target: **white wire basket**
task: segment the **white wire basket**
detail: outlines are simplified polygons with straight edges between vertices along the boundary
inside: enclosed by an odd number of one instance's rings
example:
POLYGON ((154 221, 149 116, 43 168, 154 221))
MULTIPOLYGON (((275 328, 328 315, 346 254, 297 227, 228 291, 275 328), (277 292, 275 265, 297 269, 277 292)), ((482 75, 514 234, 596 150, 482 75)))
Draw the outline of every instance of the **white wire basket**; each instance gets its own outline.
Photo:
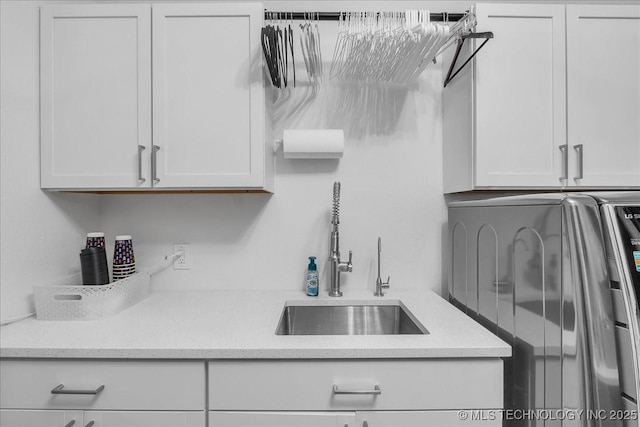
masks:
POLYGON ((150 273, 145 271, 105 285, 67 286, 42 286, 34 287, 34 297, 37 320, 94 320, 112 316, 144 299, 149 293, 150 273))

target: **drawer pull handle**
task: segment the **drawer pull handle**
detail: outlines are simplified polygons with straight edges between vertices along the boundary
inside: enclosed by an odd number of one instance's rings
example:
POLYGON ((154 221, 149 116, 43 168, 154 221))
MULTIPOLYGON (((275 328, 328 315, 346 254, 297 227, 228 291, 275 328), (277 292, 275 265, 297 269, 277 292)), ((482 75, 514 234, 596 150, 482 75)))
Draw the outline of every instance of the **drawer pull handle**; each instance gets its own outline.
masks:
POLYGON ((380 395, 382 392, 379 386, 375 385, 373 390, 340 390, 337 385, 333 385, 333 393, 336 394, 359 395, 380 395))
POLYGON ((93 421, 91 421, 88 423, 87 423, 85 427, 92 427, 95 423, 95 421, 91 420, 93 421))
POLYGON ((84 395, 97 395, 101 393, 105 387, 104 385, 99 386, 96 390, 82 390, 64 389, 64 385, 60 384, 51 390, 51 394, 61 394, 84 395))
POLYGON ((70 422, 65 425, 65 427, 71 427, 75 424, 75 420, 71 420, 70 422))

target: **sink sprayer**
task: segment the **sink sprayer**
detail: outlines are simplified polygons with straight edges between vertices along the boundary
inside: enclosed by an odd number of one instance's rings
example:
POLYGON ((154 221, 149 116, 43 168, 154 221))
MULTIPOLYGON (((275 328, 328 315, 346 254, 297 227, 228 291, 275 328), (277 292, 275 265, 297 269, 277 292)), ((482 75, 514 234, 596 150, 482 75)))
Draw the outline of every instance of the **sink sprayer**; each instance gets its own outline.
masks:
POLYGON ((347 263, 340 261, 339 236, 339 222, 340 200, 340 192, 341 186, 340 182, 335 182, 333 186, 333 197, 331 242, 331 246, 329 258, 331 269, 329 296, 338 297, 342 296, 342 293, 340 289, 340 272, 352 272, 352 251, 349 251, 349 258, 347 263))

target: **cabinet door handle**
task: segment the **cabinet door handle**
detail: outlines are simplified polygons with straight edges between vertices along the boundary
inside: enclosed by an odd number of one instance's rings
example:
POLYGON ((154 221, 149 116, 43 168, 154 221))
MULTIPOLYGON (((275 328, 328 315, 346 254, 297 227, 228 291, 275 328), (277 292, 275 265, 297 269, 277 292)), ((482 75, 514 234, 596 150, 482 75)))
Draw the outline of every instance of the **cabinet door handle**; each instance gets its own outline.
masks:
POLYGON ((152 178, 155 184, 161 180, 157 177, 157 151, 159 151, 160 147, 156 145, 153 145, 152 154, 152 178))
POLYGON ((146 146, 138 145, 138 181, 143 184, 146 180, 142 175, 142 152, 147 148, 145 147, 146 146))
POLYGON ((70 422, 65 425, 65 427, 71 427, 75 424, 75 420, 71 420, 70 422))
POLYGON ((333 393, 337 395, 337 394, 358 395, 379 395, 382 393, 380 387, 377 385, 375 385, 373 390, 370 389, 368 390, 357 389, 353 390, 340 390, 337 385, 333 385, 333 393))
POLYGON ((91 421, 88 423, 87 423, 85 427, 92 427, 95 423, 95 421, 91 420, 93 421, 91 421))
POLYGON ((51 394, 82 395, 98 395, 102 392, 105 387, 104 385, 99 386, 96 390, 84 390, 64 389, 64 384, 60 384, 51 390, 51 394))
POLYGON ((562 154, 562 174, 560 177, 561 180, 565 180, 568 179, 568 161, 567 154, 568 146, 569 145, 566 144, 559 146, 559 148, 562 154))
POLYGON ((573 147, 577 154, 578 158, 578 172, 576 176, 574 178, 575 180, 579 179, 583 179, 584 157, 584 153, 583 144, 577 144, 579 145, 574 145, 573 147))

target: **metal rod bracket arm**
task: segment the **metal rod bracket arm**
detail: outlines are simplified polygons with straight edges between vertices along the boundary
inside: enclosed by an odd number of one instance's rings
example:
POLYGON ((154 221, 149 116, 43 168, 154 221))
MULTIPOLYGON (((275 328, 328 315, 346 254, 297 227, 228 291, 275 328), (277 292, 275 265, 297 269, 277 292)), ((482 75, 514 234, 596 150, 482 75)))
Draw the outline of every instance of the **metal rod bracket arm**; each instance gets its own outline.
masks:
POLYGON ((450 66, 444 83, 445 88, 453 79, 474 57, 480 50, 491 38, 495 38, 492 32, 482 32, 480 33, 467 33, 462 35, 458 42, 455 53, 450 66), (466 60, 455 72, 453 71, 461 51, 464 43, 466 39, 479 39, 481 38, 485 39, 482 43, 466 60))

